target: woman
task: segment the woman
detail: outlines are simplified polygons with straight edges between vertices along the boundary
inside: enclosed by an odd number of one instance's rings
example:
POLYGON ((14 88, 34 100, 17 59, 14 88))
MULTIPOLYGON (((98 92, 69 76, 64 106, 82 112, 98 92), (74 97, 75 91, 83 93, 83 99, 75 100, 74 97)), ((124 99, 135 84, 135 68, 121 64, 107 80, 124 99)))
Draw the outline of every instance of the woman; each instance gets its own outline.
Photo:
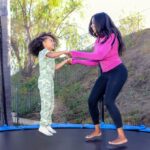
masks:
POLYGON ((93 16, 92 16, 91 20, 89 24, 89 33, 96 38, 96 39, 93 52, 82 52, 76 51, 74 50, 70 52, 70 56, 72 57, 72 60, 70 60, 70 64, 79 64, 89 66, 95 66, 100 65, 102 70, 102 72, 101 76, 97 79, 95 84, 92 90, 88 100, 89 109, 91 116, 92 119, 95 126, 95 130, 89 135, 88 134, 85 138, 88 140, 92 139, 92 138, 101 136, 102 134, 101 130, 99 126, 99 119, 98 102, 104 95, 104 102, 117 129, 118 136, 115 140, 109 141, 109 144, 116 145, 123 144, 127 142, 128 141, 124 133, 121 115, 115 103, 115 101, 118 95, 121 90, 127 79, 127 70, 122 61, 120 57, 120 56, 125 49, 124 43, 122 39, 122 37, 119 31, 112 21, 110 17, 105 13, 104 12, 102 13, 98 13, 93 16))

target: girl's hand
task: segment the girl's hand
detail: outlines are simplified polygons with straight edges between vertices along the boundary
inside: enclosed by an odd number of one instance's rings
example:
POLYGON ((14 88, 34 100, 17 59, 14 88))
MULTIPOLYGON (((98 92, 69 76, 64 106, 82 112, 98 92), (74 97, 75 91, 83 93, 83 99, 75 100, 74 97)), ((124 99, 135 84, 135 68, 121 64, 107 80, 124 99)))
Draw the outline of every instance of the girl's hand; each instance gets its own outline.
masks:
POLYGON ((72 65, 72 59, 70 57, 68 60, 67 58, 67 63, 68 65, 72 65))

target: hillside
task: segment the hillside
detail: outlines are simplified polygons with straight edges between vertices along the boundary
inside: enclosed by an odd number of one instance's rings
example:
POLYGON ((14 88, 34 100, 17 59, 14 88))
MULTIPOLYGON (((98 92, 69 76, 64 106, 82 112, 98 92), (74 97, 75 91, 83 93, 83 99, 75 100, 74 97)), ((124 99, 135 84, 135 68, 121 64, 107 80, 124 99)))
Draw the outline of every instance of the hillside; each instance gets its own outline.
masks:
POLYGON ((150 126, 150 77, 150 29, 147 29, 143 31, 138 33, 133 34, 133 43, 134 43, 132 47, 128 49, 123 59, 129 71, 129 76, 127 84, 125 86, 123 91, 119 97, 120 100, 119 105, 123 113, 127 114, 128 113, 138 118, 140 124, 141 123, 147 124, 150 126))

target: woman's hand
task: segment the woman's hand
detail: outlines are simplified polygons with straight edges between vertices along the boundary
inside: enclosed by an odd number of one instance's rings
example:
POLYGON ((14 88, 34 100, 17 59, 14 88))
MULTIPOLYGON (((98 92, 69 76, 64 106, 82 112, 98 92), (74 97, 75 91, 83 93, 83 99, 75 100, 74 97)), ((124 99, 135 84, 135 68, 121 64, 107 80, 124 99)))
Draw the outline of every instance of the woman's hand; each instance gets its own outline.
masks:
POLYGON ((65 51, 65 53, 70 59, 72 56, 70 51, 65 51))

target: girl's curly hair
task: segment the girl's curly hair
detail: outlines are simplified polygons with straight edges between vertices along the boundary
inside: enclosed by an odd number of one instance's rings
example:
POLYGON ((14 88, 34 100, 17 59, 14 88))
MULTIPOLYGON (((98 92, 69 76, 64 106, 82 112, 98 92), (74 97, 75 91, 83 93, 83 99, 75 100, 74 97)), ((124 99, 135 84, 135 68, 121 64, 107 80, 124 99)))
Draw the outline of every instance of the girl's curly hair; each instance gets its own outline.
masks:
POLYGON ((42 33, 31 41, 28 46, 29 50, 30 53, 35 56, 38 56, 39 52, 44 49, 43 42, 47 37, 50 37, 54 40, 56 48, 58 45, 58 38, 57 40, 56 36, 55 36, 50 32, 46 32, 48 33, 44 32, 42 33))

